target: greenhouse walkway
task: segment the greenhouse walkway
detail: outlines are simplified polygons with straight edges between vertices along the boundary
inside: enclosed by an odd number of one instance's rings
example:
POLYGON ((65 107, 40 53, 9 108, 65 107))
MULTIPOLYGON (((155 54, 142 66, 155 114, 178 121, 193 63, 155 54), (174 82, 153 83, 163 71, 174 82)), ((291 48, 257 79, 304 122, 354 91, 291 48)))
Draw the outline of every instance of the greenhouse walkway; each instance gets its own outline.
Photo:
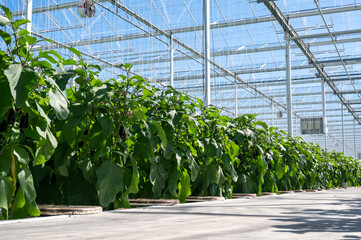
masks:
POLYGON ((251 199, 236 199, 219 202, 210 202, 183 204, 170 207, 156 207, 109 211, 96 215, 46 217, 22 220, 4 221, 0 223, 0 239, 329 239, 361 239, 361 188, 352 188, 350 189, 341 189, 273 196, 258 197, 251 199))

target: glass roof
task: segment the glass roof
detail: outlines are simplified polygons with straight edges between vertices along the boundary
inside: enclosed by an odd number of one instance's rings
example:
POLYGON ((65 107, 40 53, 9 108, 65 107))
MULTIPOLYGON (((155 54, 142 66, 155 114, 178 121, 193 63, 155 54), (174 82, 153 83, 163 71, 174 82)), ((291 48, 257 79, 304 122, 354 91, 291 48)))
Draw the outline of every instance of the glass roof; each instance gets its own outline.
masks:
MULTIPOLYGON (((54 44, 45 43, 33 49, 55 49, 69 57, 74 57, 70 51, 66 50, 65 46, 75 47, 83 53, 88 62, 100 64, 104 69, 100 76, 105 79, 122 72, 116 65, 122 63, 133 63, 133 72, 164 85, 170 85, 171 39, 174 51, 174 87, 203 100, 205 84, 203 50, 203 0, 147 0, 143 1, 121 0, 97 0, 95 17, 82 19, 77 12, 78 1, 66 0, 33 0, 32 31, 36 37, 55 39, 54 44)), ((329 134, 327 148, 342 151, 345 138, 345 153, 353 156, 355 147, 361 153, 361 129, 358 123, 361 110, 361 28, 359 24, 361 20, 361 0, 278 0, 273 3, 279 8, 299 37, 291 40, 291 69, 294 119, 294 134, 324 146, 324 135, 300 135, 300 117, 322 117, 322 89, 318 71, 297 45, 297 41, 303 41, 329 78, 325 88, 326 112, 329 134), (343 104, 344 119, 344 138, 342 134, 342 109, 343 104), (346 100, 342 105, 340 98, 346 100), (354 110, 352 115, 348 109, 354 110)), ((286 59, 285 55, 286 45, 284 28, 265 4, 256 0, 209 0, 210 5, 211 103, 225 109, 224 113, 233 116, 248 113, 259 114, 258 119, 287 131, 286 59), (235 76, 239 77, 236 89, 235 76)), ((4 5, 14 12, 15 18, 25 18, 26 0, 0 0, 0 4, 4 5)))

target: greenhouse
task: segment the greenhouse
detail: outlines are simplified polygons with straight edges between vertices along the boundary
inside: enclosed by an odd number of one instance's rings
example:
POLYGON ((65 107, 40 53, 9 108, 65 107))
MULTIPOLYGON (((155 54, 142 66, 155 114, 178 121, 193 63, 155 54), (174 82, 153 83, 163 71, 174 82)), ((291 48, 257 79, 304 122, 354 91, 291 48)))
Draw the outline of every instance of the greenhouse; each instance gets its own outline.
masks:
MULTIPOLYGON (((202 197, 215 200, 270 195, 290 194, 299 191, 335 191, 335 205, 341 191, 349 191, 348 187, 355 187, 348 196, 356 201, 361 181, 361 32, 360 24, 361 0, 195 0, 152 0, 140 1, 118 0, 0 0, 0 219, 5 220, 44 215, 49 204, 99 206, 105 211, 148 205, 153 200, 177 201, 175 212, 182 210, 183 203, 196 202, 202 197)), ((318 196, 325 201, 326 195, 318 196)), ((309 235, 316 238, 322 235, 309 235)))
POLYGON ((32 8, 32 26, 27 27, 36 37, 54 39, 53 45, 49 43, 34 47, 34 51, 41 49, 55 49, 66 56, 73 57, 73 53, 67 51, 65 47, 75 47, 83 54, 89 63, 99 64, 103 69, 101 76, 105 79, 120 73, 119 64, 129 63, 133 65, 132 71, 160 85, 169 85, 225 110, 224 114, 235 116, 247 113, 259 115, 259 119, 288 132, 288 124, 292 126, 293 136, 301 136, 309 142, 313 142, 329 149, 345 152, 348 156, 356 156, 360 151, 360 109, 359 46, 359 38, 358 19, 360 7, 358 1, 268 1, 210 1, 204 10, 202 1, 143 1, 138 3, 122 1, 95 1, 95 15, 91 18, 82 18, 77 11, 78 1, 54 1, 50 0, 34 1, 27 5, 25 1, 4 1, 0 3, 9 7, 15 18, 27 18, 27 8, 32 8), (327 120, 327 135, 301 135, 300 119, 324 116, 327 120), (287 90, 287 69, 289 69, 291 84, 289 94, 287 90), (291 115, 287 111, 287 96, 291 96, 291 115), (289 46, 289 59, 285 56, 289 46), (288 123, 288 116, 292 116, 292 122, 288 123))

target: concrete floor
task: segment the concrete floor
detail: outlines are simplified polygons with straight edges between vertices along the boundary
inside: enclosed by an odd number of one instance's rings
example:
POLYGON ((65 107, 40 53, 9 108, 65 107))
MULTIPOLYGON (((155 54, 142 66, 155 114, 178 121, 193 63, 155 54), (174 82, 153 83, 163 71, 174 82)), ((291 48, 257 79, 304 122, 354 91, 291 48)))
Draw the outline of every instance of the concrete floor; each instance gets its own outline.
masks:
POLYGON ((285 195, 258 197, 254 199, 236 199, 217 202, 183 204, 170 207, 155 207, 139 209, 122 210, 105 212, 95 215, 46 217, 22 220, 4 221, 0 223, 0 239, 288 239, 353 239, 361 239, 361 188, 351 188, 353 189, 334 190, 312 193, 300 193, 285 195))

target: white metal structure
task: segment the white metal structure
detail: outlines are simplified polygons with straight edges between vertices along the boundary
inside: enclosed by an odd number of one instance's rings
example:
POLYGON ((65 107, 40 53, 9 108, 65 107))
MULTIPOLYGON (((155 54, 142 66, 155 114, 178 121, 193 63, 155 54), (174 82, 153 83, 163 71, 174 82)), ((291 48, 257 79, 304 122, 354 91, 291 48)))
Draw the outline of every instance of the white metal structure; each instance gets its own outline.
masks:
POLYGON ((194 1, 190 0, 147 0, 143 1, 121 0, 97 0, 94 6, 95 15, 91 18, 78 13, 79 0, 44 0, 40 1, 0 0, 0 4, 7 6, 14 12, 14 18, 32 18, 32 28, 28 27, 36 37, 54 39, 54 44, 47 43, 34 47, 33 51, 56 49, 65 56, 73 57, 65 47, 74 47, 81 51, 88 62, 101 65, 104 69, 100 76, 104 79, 122 74, 122 70, 116 67, 119 63, 133 63, 132 71, 162 85, 171 85, 178 90, 186 92, 211 104, 226 109, 223 113, 232 116, 239 116, 243 114, 258 114, 258 118, 295 136, 301 136, 308 141, 312 141, 331 150, 343 151, 348 155, 352 156, 361 151, 361 131, 360 127, 361 101, 360 97, 361 83, 361 29, 359 25, 361 18, 361 0, 317 1, 313 0, 269 1, 229 0, 225 1, 213 0, 194 1), (299 122, 301 118, 327 116, 328 135, 300 135, 299 122))

